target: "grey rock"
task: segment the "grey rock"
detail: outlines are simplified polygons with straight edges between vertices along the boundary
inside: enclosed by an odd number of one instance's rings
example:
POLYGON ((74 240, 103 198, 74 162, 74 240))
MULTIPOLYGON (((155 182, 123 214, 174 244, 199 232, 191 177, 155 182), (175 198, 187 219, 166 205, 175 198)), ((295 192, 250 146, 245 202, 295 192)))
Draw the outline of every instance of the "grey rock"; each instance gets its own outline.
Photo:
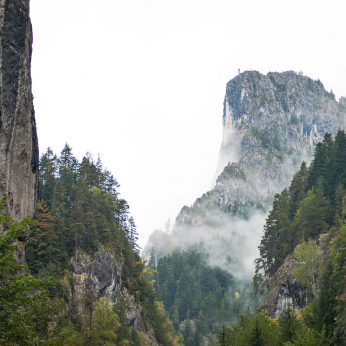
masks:
MULTIPOLYGON (((285 260, 273 277, 269 278, 269 286, 262 306, 270 317, 277 318, 290 307, 295 313, 297 313, 308 304, 312 302, 314 298, 312 294, 308 292, 304 286, 295 278, 292 277, 292 273, 296 263, 296 261, 293 254, 290 254, 285 260)), ((327 234, 320 234, 318 241, 318 246, 323 262, 327 259, 327 253, 326 242, 327 234)))
POLYGON ((0 163, 0 195, 6 193, 8 197, 8 203, 7 207, 10 214, 18 222, 28 215, 33 216, 36 206, 38 187, 38 147, 33 100, 31 89, 31 74, 32 32, 29 14, 29 0, 0 0, 0 163))
POLYGON ((116 259, 114 255, 109 252, 103 250, 96 252, 93 256, 85 254, 85 253, 77 249, 75 255, 71 260, 73 285, 74 298, 78 305, 78 311, 81 312, 84 308, 86 292, 94 292, 98 297, 114 298, 116 290, 120 290, 122 282, 121 278, 122 274, 122 265, 116 259))
MULTIPOLYGON (((5 209, 16 221, 20 221, 27 216, 33 216, 36 206, 38 191, 38 164, 39 160, 38 145, 31 87, 32 30, 29 15, 29 0, 0 0, 0 196, 7 194, 8 199, 5 209)), ((21 264, 25 263, 25 246, 20 245, 17 252, 16 261, 21 264)), ((19 239, 25 242, 28 236, 24 232, 19 239)))
MULTIPOLYGON (((208 204, 211 199, 219 208, 227 213, 248 216, 256 205, 269 206, 274 195, 289 185, 290 181, 304 159, 309 160, 315 146, 323 137, 326 131, 334 135, 338 129, 345 127, 346 112, 344 98, 337 102, 332 95, 323 88, 322 84, 304 76, 299 75, 292 71, 281 73, 270 73, 266 76, 252 71, 242 73, 227 84, 223 116, 223 134, 218 167, 220 174, 212 191, 195 202, 192 209, 201 209, 201 204, 208 204)), ((176 222, 177 226, 188 224, 201 224, 202 220, 195 218, 192 210, 185 207, 178 216, 176 222), (192 220, 188 220, 189 214, 193 215, 192 220)))
POLYGON ((290 307, 296 314, 301 309, 308 304, 309 298, 306 289, 299 284, 296 279, 292 279, 291 275, 295 265, 295 261, 292 255, 290 255, 276 273, 275 278, 272 278, 270 286, 264 302, 263 307, 267 312, 268 315, 273 318, 277 318, 290 307))
POLYGON ((125 307, 125 313, 130 326, 144 332, 148 340, 148 345, 153 346, 157 345, 154 331, 150 325, 142 319, 142 306, 136 301, 135 297, 131 295, 123 284, 122 276, 123 274, 123 263, 117 259, 115 255, 111 252, 101 249, 90 256, 77 248, 75 254, 71 259, 71 278, 66 277, 62 280, 62 284, 66 297, 69 302, 70 309, 75 309, 78 314, 82 314, 86 304, 86 298, 89 293, 93 294, 95 298, 109 298, 113 300, 121 299, 125 307))

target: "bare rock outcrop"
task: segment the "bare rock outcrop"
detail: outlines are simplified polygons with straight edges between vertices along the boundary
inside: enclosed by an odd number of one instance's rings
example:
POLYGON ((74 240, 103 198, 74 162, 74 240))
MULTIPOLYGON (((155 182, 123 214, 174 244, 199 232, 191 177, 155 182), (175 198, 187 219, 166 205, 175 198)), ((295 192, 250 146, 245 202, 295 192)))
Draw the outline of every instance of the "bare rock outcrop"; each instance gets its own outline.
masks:
POLYGON ((338 103, 333 94, 325 90, 322 83, 291 71, 280 73, 270 73, 263 75, 255 71, 246 71, 227 83, 223 116, 223 134, 217 171, 218 177, 214 188, 195 202, 192 208, 183 208, 176 221, 178 227, 184 228, 186 224, 201 225, 205 224, 204 205, 208 210, 212 204, 229 215, 233 214, 247 218, 256 207, 270 206, 274 194, 287 187, 303 160, 309 160, 316 144, 323 139, 324 134, 328 132, 335 136, 338 129, 345 129, 346 113, 345 101, 342 97, 338 103))
POLYGON ((65 296, 69 304, 70 308, 75 309, 78 314, 82 314, 86 306, 88 295, 92 294, 96 298, 110 298, 114 301, 121 300, 125 308, 125 313, 130 327, 133 327, 143 332, 147 339, 147 344, 151 346, 158 346, 153 328, 142 318, 142 308, 133 295, 131 295, 123 283, 123 264, 112 252, 101 249, 91 255, 77 249, 74 256, 71 259, 71 272, 61 282, 65 292, 65 296))
POLYGON ((299 284, 299 282, 294 278, 292 278, 292 273, 295 263, 295 258, 291 255, 286 258, 286 259, 282 266, 280 267, 275 276, 271 281, 269 289, 264 301, 263 306, 269 316, 273 318, 277 318, 290 307, 295 313, 307 305, 309 301, 309 296, 307 290, 299 284))
MULTIPOLYGON (((314 295, 305 288, 292 274, 296 264, 296 260, 293 253, 286 258, 284 262, 277 271, 274 276, 269 278, 269 286, 262 306, 270 317, 277 318, 290 307, 295 313, 296 313, 314 300, 314 295)), ((319 257, 321 263, 325 263, 328 257, 326 244, 327 234, 320 234, 318 241, 319 257)))

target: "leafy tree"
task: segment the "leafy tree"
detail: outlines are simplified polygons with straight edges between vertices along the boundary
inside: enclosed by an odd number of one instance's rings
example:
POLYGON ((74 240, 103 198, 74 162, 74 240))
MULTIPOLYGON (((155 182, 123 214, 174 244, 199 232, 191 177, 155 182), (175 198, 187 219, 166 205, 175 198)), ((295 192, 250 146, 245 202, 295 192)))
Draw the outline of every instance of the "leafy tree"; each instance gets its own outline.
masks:
POLYGON ((315 240, 311 240, 307 242, 302 242, 296 249, 293 254, 296 261, 295 266, 292 273, 292 278, 296 278, 300 283, 307 288, 309 292, 313 294, 314 297, 317 297, 318 287, 317 283, 318 275, 321 272, 323 263, 323 258, 315 240))
POLYGON ((218 345, 223 346, 258 346, 263 345, 279 346, 279 327, 277 321, 272 319, 267 316, 262 311, 252 316, 242 314, 237 322, 231 324, 229 328, 224 326, 218 337, 218 345))
POLYGON ((88 312, 83 316, 83 320, 82 331, 85 336, 85 345, 102 345, 115 346, 117 341, 117 337, 116 332, 119 327, 119 318, 113 310, 113 305, 114 305, 110 299, 102 298, 89 303, 88 312), (92 312, 90 315, 90 311, 92 312))

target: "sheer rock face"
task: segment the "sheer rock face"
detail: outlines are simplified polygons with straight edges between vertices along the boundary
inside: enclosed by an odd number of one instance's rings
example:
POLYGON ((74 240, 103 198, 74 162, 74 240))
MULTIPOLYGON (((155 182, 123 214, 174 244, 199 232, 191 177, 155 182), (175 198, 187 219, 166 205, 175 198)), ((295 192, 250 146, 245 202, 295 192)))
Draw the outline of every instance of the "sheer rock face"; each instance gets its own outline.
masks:
POLYGON ((33 215, 36 207, 38 184, 38 145, 31 87, 31 74, 32 32, 29 14, 29 0, 0 0, 0 195, 6 193, 8 197, 8 210, 12 217, 18 221, 29 215, 33 215))
POLYGON ((290 307, 297 314, 312 298, 308 294, 305 288, 300 285, 296 279, 292 278, 292 274, 295 264, 295 260, 292 255, 288 256, 283 264, 272 279, 262 307, 265 308, 268 315, 273 318, 277 318, 290 307))
POLYGON ((202 225, 204 221, 203 215, 200 219, 198 209, 203 209, 201 205, 214 204, 227 213, 247 216, 257 206, 270 205, 273 195, 289 185, 290 181, 304 159, 309 160, 316 144, 323 139, 324 134, 328 132, 334 135, 339 128, 345 128, 346 110, 344 97, 337 103, 333 94, 326 91, 321 82, 299 75, 292 71, 263 75, 253 71, 240 74, 227 84, 224 104, 223 121, 223 135, 217 171, 219 175, 214 188, 195 202, 192 208, 183 208, 177 219, 177 226, 188 224, 202 225))
POLYGON ((137 303, 135 297, 131 295, 123 284, 122 275, 123 277, 123 263, 117 259, 115 255, 111 252, 103 250, 99 250, 92 255, 89 255, 77 249, 75 255, 71 259, 71 272, 72 276, 70 281, 65 277, 64 289, 70 302, 70 308, 75 308, 79 314, 82 314, 86 306, 87 297, 91 292, 95 297, 106 298, 110 298, 114 300, 121 299, 124 303, 126 316, 130 326, 142 331, 147 335, 149 345, 154 346, 158 345, 155 338, 155 334, 150 325, 143 320, 141 311, 142 311, 141 305, 137 303))
MULTIPOLYGON (((79 302, 84 303, 85 293, 91 291, 97 293, 102 297, 110 298, 114 298, 115 292, 120 289, 121 285, 122 265, 116 260, 114 255, 106 251, 98 251, 92 256, 86 254, 77 250, 74 257, 71 258, 74 293, 74 298, 79 302)), ((80 312, 83 310, 84 306, 81 306, 80 312)))
MULTIPOLYGON (((283 313, 290 307, 296 313, 297 313, 308 304, 314 300, 314 295, 305 288, 292 274, 296 264, 296 260, 293 253, 286 258, 284 262, 277 271, 274 276, 269 278, 269 286, 262 306, 270 317, 275 318, 279 317, 283 313)), ((323 263, 326 263, 328 256, 328 249, 327 234, 320 234, 317 242, 321 258, 323 263)))

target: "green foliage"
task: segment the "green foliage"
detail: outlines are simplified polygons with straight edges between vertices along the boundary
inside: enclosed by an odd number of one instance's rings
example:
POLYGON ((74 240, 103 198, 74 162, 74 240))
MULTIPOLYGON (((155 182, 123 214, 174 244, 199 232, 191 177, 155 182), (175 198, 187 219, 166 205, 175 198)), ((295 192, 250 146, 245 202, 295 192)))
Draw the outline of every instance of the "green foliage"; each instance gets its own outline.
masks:
MULTIPOLYGON (((0 345, 61 345, 63 339, 65 345, 71 345, 76 343, 76 334, 72 326, 66 317, 66 304, 62 300, 49 295, 48 289, 52 282, 52 278, 42 279, 38 279, 29 274, 25 265, 18 265, 14 259, 19 246, 23 246, 18 241, 22 233, 29 232, 29 227, 33 224, 31 220, 27 218, 20 222, 16 222, 8 215, 0 215, 0 225, 5 228, 5 233, 0 233, 0 345)), ((0 209, 3 210, 6 199, 5 195, 1 201, 0 209)))
POLYGON ((82 326, 82 333, 84 340, 83 344, 92 346, 103 345, 112 346, 112 345, 116 346, 117 338, 116 332, 119 327, 119 318, 113 310, 114 303, 109 299, 103 298, 94 301, 88 310, 87 308, 87 313, 82 316, 83 323, 82 326))
POLYGON ((217 267, 209 267, 208 262, 208 254, 191 249, 187 251, 174 250, 172 254, 161 258, 156 266, 154 259, 156 254, 152 252, 147 271, 149 281, 153 282, 166 308, 173 323, 178 328, 183 322, 185 327, 183 333, 185 345, 200 345, 203 338, 207 335, 214 335, 219 332, 223 324, 236 320, 242 312, 247 310, 253 312, 259 307, 253 303, 261 298, 255 297, 251 285, 234 278, 227 272, 217 267))
POLYGON ((275 196, 272 209, 268 216, 260 246, 260 257, 256 261, 256 271, 254 279, 256 290, 262 290, 266 283, 268 287, 270 278, 274 276, 286 257, 303 241, 316 240, 323 233, 327 233, 330 228, 340 222, 342 199, 345 195, 346 175, 346 137, 344 131, 339 130, 334 140, 329 133, 325 135, 323 141, 316 145, 313 160, 308 170, 304 161, 299 171, 294 177, 288 190, 284 189, 281 194, 275 196))
POLYGON ((306 288, 314 300, 302 312, 302 319, 298 319, 292 312, 288 311, 279 319, 281 345, 341 345, 345 344, 346 318, 346 268, 345 264, 346 252, 346 193, 345 189, 346 179, 346 139, 344 131, 340 130, 333 139, 330 134, 326 134, 322 142, 317 144, 314 154, 314 158, 309 168, 303 163, 301 169, 294 177, 288 190, 276 195, 274 199, 273 208, 268 217, 260 247, 260 257, 256 261, 256 273, 254 280, 257 289, 261 289, 266 285, 268 286, 286 256, 293 252, 293 256, 296 260, 291 279, 296 279, 299 284, 306 288), (317 241, 321 242, 318 247, 317 241))
POLYGON ((302 324, 301 322, 294 313, 290 306, 288 306, 288 308, 284 311, 280 317, 278 322, 279 326, 279 330, 280 338, 281 343, 290 342, 294 341, 297 337, 298 333, 300 332, 302 328, 302 324))
POLYGON ((313 189, 308 191, 306 197, 301 201, 300 206, 294 219, 292 223, 292 229, 294 229, 300 241, 304 240, 306 241, 311 238, 315 239, 321 234, 326 232, 330 226, 332 222, 332 220, 330 216, 331 210, 328 202, 323 195, 321 189, 316 189, 316 194, 313 189))
POLYGON ((262 146, 265 148, 274 148, 279 151, 281 151, 281 144, 280 140, 279 131, 277 127, 260 129, 256 127, 251 127, 250 131, 253 136, 261 141, 262 146))
POLYGON ((323 259, 321 251, 319 249, 315 240, 310 240, 310 241, 301 243, 295 250, 293 254, 296 261, 295 266, 292 273, 292 278, 296 278, 301 284, 307 288, 310 293, 315 297, 317 296, 317 282, 318 274, 321 272, 323 264, 323 259))
POLYGON ((324 89, 324 85, 323 84, 320 80, 319 78, 316 82, 320 87, 324 89))
POLYGON ((295 125, 299 125, 299 119, 297 115, 296 114, 292 114, 290 118, 290 123, 291 123, 295 125))
POLYGON ((279 331, 277 321, 271 319, 262 312, 251 316, 242 314, 237 322, 226 328, 224 327, 219 336, 219 341, 218 345, 223 346, 256 346, 275 345, 279 345, 279 331))
POLYGON ((80 162, 73 156, 71 148, 66 144, 59 158, 49 148, 40 160, 40 172, 39 179, 41 184, 38 209, 36 216, 38 223, 33 229, 27 249, 27 261, 31 270, 36 273, 44 269, 55 275, 62 275, 65 269, 69 269, 69 260, 74 254, 76 247, 88 253, 92 253, 99 249, 101 245, 113 248, 119 255, 122 251, 133 258, 132 249, 138 252, 136 225, 132 217, 128 217, 129 207, 126 201, 120 198, 117 190, 119 185, 109 171, 103 169, 100 157, 95 163, 88 152, 80 162))
MULTIPOLYGON (((50 290, 63 294, 66 299, 70 300, 69 294, 65 294, 66 282, 70 276, 70 260, 77 250, 92 255, 101 248, 112 252, 123 265, 122 282, 128 293, 134 297, 136 304, 140 304, 142 319, 150 324, 154 331, 156 339, 160 345, 181 345, 180 336, 175 333, 172 324, 167 318, 163 305, 158 302, 158 296, 151 283, 147 281, 143 263, 139 255, 136 226, 133 218, 129 216, 129 207, 126 201, 119 196, 118 188, 119 184, 109 171, 103 169, 100 158, 95 162, 88 152, 80 162, 73 156, 71 148, 67 144, 58 158, 50 149, 40 159, 40 173, 39 178, 41 183, 40 200, 35 218, 36 222, 32 229, 26 252, 28 265, 33 273, 43 276, 48 274, 62 279, 50 290)), ((145 334, 137 331, 130 326, 125 313, 127 307, 118 296, 116 303, 98 297, 97 292, 88 291, 85 298, 86 308, 82 317, 70 307, 72 317, 77 329, 81 329, 78 344, 84 345, 144 345, 149 343, 145 334)))
POLYGON ((323 346, 332 345, 333 341, 328 336, 324 327, 320 333, 315 330, 308 328, 304 323, 301 318, 294 314, 290 308, 283 313, 279 320, 270 318, 262 312, 257 313, 253 316, 241 315, 239 321, 233 324, 229 327, 223 327, 218 337, 218 345, 221 346, 323 346))
POLYGON ((235 163, 227 163, 229 164, 225 167, 223 172, 222 173, 223 176, 227 179, 231 178, 240 179, 245 181, 246 180, 246 176, 244 171, 235 163))

